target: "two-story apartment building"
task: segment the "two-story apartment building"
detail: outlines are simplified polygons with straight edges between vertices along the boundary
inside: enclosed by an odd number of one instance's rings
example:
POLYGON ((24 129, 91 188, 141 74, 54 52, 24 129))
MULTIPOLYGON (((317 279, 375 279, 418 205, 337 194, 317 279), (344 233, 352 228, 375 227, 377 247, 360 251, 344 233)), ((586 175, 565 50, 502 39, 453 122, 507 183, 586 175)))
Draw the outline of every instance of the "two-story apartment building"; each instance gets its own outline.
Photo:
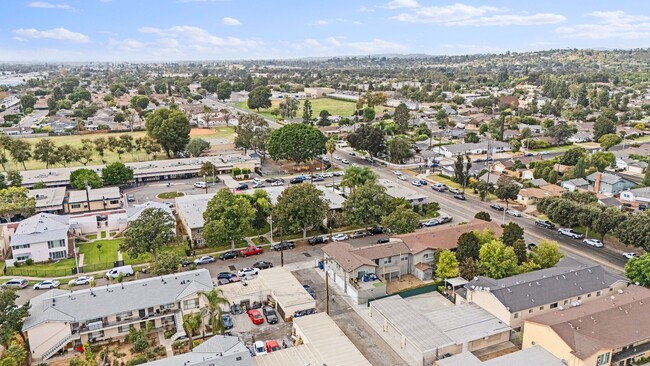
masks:
POLYGON ((201 247, 205 245, 202 234, 205 221, 203 217, 203 214, 207 208, 208 203, 215 195, 215 193, 211 193, 207 194, 187 195, 175 198, 176 209, 181 223, 185 229, 185 231, 196 246, 201 247))
POLYGON ((27 195, 36 199, 36 212, 44 212, 54 214, 63 214, 63 206, 66 195, 66 187, 56 187, 54 188, 32 189, 28 191, 27 195))
POLYGON ((566 361, 566 365, 579 366, 601 366, 608 365, 615 366, 632 365, 643 359, 650 357, 650 318, 648 314, 650 310, 650 289, 632 285, 626 288, 610 293, 595 300, 575 307, 562 309, 558 308, 545 314, 528 319, 525 322, 522 346, 524 350, 535 346, 541 346, 555 356, 566 361))
POLYGON ((127 336, 130 327, 145 328, 149 322, 154 330, 176 329, 173 339, 186 335, 182 326, 184 314, 200 311, 205 302, 198 292, 213 290, 213 283, 207 268, 181 273, 74 291, 54 289, 40 295, 31 300, 30 316, 24 320, 23 331, 27 333, 30 348, 34 360, 46 360, 60 350, 74 347, 87 343, 97 343, 105 341, 122 339, 127 336))
POLYGON ((497 317, 518 332, 527 319, 559 309, 564 309, 577 306, 587 302, 612 295, 615 291, 627 287, 627 282, 624 278, 613 275, 607 272, 599 265, 586 265, 569 258, 564 258, 554 267, 521 274, 497 280, 479 275, 464 286, 464 291, 457 291, 456 303, 470 302, 479 305, 497 317))
POLYGON ((19 223, 15 231, 10 237, 10 245, 13 259, 19 262, 23 262, 29 259, 35 262, 41 262, 49 260, 57 260, 67 258, 73 254, 74 241, 69 232, 70 226, 68 217, 43 213, 39 213, 24 220, 19 223))
POLYGON ((69 191, 68 192, 67 198, 64 203, 64 211, 67 213, 78 213, 96 211, 103 211, 121 208, 122 206, 121 196, 119 187, 105 187, 105 188, 69 191))

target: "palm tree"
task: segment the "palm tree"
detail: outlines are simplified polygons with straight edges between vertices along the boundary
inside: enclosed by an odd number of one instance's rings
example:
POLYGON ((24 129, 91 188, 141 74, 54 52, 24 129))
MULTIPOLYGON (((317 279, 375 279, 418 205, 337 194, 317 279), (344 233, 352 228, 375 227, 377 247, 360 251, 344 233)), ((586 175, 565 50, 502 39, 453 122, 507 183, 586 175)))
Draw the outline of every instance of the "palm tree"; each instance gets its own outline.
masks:
POLYGON ((212 290, 208 292, 202 291, 197 294, 205 299, 206 303, 207 312, 209 317, 210 323, 209 323, 212 330, 213 335, 217 334, 222 334, 225 330, 222 317, 222 305, 229 306, 229 302, 223 295, 223 291, 218 288, 212 290))
MULTIPOLYGON (((333 154, 336 150, 336 142, 335 140, 330 138, 326 143, 325 146, 326 150, 330 155, 330 164, 332 168, 334 167, 333 162, 333 154)), ((332 191, 334 191, 334 176, 332 176, 332 191)))
POLYGON ((346 169, 345 173, 341 181, 341 186, 349 188, 351 193, 354 188, 360 185, 364 184, 368 182, 375 182, 377 178, 374 172, 370 168, 366 167, 361 167, 353 166, 346 169))
POLYGON ((190 350, 193 349, 193 333, 198 330, 201 326, 202 322, 202 318, 200 313, 195 313, 191 314, 184 315, 183 327, 187 335, 189 340, 190 350))

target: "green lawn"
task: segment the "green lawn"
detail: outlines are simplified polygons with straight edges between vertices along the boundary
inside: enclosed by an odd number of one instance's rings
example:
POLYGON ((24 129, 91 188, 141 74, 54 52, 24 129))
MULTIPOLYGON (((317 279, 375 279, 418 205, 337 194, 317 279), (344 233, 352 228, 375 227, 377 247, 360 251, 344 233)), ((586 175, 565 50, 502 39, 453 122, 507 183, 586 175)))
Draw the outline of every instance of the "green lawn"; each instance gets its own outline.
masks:
POLYGON ((162 199, 174 199, 178 197, 181 197, 185 195, 183 192, 165 192, 158 195, 157 198, 162 199))
MULTIPOLYGON (((310 99, 312 106, 312 111, 313 118, 318 118, 319 114, 322 110, 327 110, 332 115, 345 116, 349 116, 353 115, 356 103, 351 101, 347 101, 329 98, 317 98, 315 99, 310 99)), ((272 100, 272 107, 268 109, 262 109, 259 113, 270 119, 275 119, 275 116, 271 115, 270 113, 273 108, 278 108, 282 100, 272 100)), ((235 105, 240 109, 250 110, 247 105, 247 102, 240 102, 235 105)), ((393 108, 380 106, 374 108, 376 112, 382 112, 385 110, 393 110, 393 108)), ((302 115, 303 100, 299 100, 299 104, 297 117, 301 117, 302 115)))
POLYGON ((574 147, 576 147, 576 145, 563 145, 565 146, 560 146, 550 147, 538 149, 532 149, 528 151, 533 152, 540 152, 544 151, 553 152, 561 152, 566 151, 574 147))
POLYGON ((123 241, 123 239, 114 239, 112 240, 98 240, 94 242, 81 244, 77 245, 81 254, 84 254, 84 266, 102 263, 117 261, 117 253, 119 246, 123 241), (101 243, 101 252, 96 246, 101 243))
POLYGON ((449 179, 445 177, 443 177, 437 174, 434 174, 432 175, 427 176, 427 178, 432 180, 446 185, 451 188, 461 188, 461 184, 454 182, 449 179))

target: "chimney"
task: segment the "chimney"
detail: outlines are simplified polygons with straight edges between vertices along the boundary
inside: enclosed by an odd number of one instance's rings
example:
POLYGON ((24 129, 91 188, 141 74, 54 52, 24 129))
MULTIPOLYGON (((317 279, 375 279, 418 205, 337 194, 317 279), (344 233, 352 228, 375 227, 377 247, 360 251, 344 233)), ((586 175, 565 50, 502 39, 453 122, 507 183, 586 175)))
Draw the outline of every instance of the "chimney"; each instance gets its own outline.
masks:
POLYGON ((597 174, 596 172, 596 179, 595 184, 594 191, 597 195, 599 193, 600 183, 601 183, 602 173, 598 172, 597 174))

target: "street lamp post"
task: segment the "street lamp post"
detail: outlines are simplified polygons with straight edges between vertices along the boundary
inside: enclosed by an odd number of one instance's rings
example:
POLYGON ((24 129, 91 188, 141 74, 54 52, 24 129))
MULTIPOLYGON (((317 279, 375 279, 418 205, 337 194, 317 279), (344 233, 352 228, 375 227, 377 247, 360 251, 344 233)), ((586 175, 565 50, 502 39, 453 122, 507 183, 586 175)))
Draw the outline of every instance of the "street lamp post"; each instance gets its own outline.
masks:
POLYGON ((208 191, 208 186, 206 178, 206 177, 205 173, 203 176, 203 180, 205 184, 205 192, 207 195, 208 191))

